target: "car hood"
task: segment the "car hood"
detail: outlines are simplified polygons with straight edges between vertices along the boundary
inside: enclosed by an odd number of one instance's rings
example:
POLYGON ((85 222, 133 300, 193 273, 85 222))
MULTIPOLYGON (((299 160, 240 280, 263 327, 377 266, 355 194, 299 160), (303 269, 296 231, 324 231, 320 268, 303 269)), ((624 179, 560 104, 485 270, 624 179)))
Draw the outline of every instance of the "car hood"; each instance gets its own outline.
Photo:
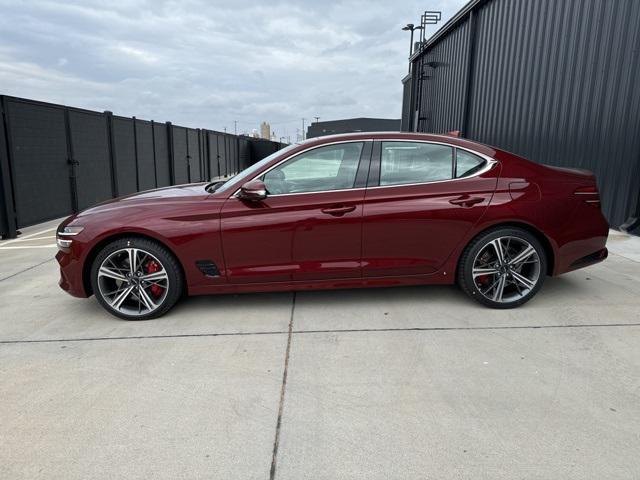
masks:
POLYGON ((103 202, 89 208, 81 212, 78 216, 82 216, 86 215, 139 206, 154 205, 168 205, 202 199, 211 195, 205 190, 206 183, 198 183, 173 186, 149 190, 120 197, 103 202))

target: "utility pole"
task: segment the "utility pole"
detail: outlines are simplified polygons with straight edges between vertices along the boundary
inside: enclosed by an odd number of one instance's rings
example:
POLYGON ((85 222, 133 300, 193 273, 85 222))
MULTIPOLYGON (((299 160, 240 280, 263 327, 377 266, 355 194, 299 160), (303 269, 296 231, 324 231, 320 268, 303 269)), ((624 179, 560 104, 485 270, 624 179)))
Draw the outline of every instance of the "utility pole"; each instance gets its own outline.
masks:
POLYGON ((302 140, 305 140, 305 118, 302 118, 302 140))
POLYGON ((234 120, 234 134, 237 135, 237 125, 238 121, 236 120, 234 120))

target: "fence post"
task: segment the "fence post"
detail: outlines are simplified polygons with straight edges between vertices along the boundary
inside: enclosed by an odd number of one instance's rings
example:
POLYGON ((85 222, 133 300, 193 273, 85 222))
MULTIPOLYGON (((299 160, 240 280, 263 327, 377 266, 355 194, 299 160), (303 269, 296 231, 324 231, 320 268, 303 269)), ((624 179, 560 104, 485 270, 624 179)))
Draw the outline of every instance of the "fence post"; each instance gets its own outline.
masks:
POLYGON ((119 196, 118 185, 117 166, 113 131, 112 124, 112 119, 113 115, 111 111, 103 111, 106 118, 107 126, 108 143, 110 166, 111 168, 112 196, 114 198, 119 196))
POLYGON ((79 162, 75 160, 72 142, 72 135, 69 114, 69 110, 66 106, 64 109, 64 121, 67 151, 67 162, 69 166, 69 181, 72 203, 72 211, 76 214, 79 210, 78 192, 77 183, 77 167, 79 166, 79 162))
POLYGON ((155 136, 155 123, 152 119, 151 121, 152 145, 153 158, 154 170, 154 177, 155 181, 154 182, 155 188, 158 188, 157 167, 156 153, 155 136))
POLYGON ((170 176, 170 181, 171 185, 176 185, 175 170, 175 166, 174 164, 175 160, 175 156, 173 140, 173 128, 171 122, 166 122, 167 131, 168 149, 169 164, 170 176))
POLYGON ((139 167, 138 164, 138 156, 137 133, 137 123, 136 118, 134 115, 132 118, 133 133, 134 145, 134 157, 136 177, 136 192, 140 191, 139 167))
POLYGON ((10 162, 11 154, 9 148, 7 123, 8 124, 8 116, 4 107, 4 97, 0 97, 0 200, 2 203, 2 208, 0 211, 0 233, 3 239, 12 238, 17 238, 17 216, 14 203, 11 176, 10 162))

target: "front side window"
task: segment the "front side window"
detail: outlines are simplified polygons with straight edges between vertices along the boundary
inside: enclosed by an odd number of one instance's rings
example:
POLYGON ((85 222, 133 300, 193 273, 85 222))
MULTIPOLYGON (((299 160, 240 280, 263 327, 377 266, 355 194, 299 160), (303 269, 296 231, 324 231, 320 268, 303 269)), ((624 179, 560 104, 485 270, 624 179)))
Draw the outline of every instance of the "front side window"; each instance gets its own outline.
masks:
POLYGON ((463 178, 474 174, 481 170, 485 166, 486 162, 485 160, 478 156, 463 150, 457 148, 456 155, 456 178, 463 178))
POLYGON ((422 183, 452 179, 453 169, 453 149, 448 146, 418 142, 383 142, 381 156, 380 186, 422 183))
POLYGON ((263 177, 268 193, 272 195, 337 190, 353 188, 363 146, 363 142, 330 145, 317 148, 301 154, 285 162, 266 173, 263 177))

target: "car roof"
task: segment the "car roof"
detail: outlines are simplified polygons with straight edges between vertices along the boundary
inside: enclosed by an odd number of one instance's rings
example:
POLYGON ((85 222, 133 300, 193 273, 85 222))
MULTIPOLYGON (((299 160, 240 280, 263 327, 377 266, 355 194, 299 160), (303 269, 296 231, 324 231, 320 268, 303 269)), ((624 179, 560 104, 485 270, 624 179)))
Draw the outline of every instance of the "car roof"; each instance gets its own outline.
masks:
POLYGON ((462 138, 449 135, 412 132, 390 132, 361 132, 337 134, 311 138, 299 143, 305 146, 311 146, 342 141, 359 140, 366 140, 370 139, 377 140, 411 140, 439 142, 470 149, 491 157, 495 156, 496 150, 490 146, 462 138))

